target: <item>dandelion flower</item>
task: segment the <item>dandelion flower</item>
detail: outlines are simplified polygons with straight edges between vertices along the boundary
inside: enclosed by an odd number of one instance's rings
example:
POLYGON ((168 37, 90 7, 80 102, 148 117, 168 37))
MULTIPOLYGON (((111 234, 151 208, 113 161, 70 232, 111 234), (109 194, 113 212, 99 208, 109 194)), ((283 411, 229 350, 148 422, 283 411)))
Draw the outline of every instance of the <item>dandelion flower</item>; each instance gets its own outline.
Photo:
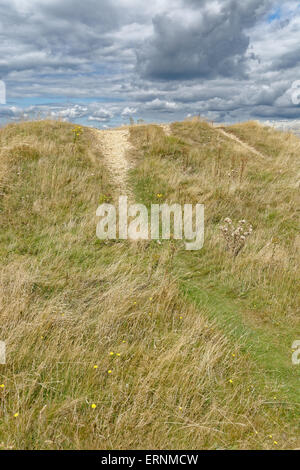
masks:
POLYGON ((94 409, 98 406, 97 405, 93 403, 91 406, 92 409, 94 409))
POLYGON ((94 365, 94 369, 97 369, 98 367, 98 365, 94 365))
POLYGON ((112 370, 108 370, 108 374, 111 374, 112 372, 112 370))
POLYGON ((230 378, 229 383, 233 384, 233 380, 231 379, 230 378))
POLYGON ((122 343, 126 343, 125 339, 124 341, 123 339, 122 343))
POLYGON ((20 415, 19 414, 18 412, 14 414, 15 419, 16 418, 20 415))
POLYGON ((114 352, 110 352, 110 356, 113 356, 114 354, 114 352))
POLYGON ((278 442, 276 441, 274 441, 274 445, 278 445, 278 442))
POLYGON ((120 353, 115 354, 118 356, 120 356, 120 353))
POLYGON ((4 384, 0 384, 0 388, 4 388, 6 386, 4 384))

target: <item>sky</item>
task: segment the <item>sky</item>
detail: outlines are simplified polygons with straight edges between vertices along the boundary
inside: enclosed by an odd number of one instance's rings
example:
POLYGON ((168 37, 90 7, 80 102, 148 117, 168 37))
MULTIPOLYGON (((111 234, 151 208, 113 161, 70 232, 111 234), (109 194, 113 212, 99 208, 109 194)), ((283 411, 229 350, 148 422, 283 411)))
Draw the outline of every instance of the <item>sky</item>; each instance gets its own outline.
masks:
POLYGON ((53 117, 100 128, 111 127, 129 122, 130 118, 152 122, 170 122, 197 115, 216 122, 237 122, 251 119, 268 120, 300 120, 300 99, 292 99, 298 86, 300 95, 300 1, 247 0, 22 0, 0 0, 0 81, 6 88, 6 103, 0 100, 0 123, 27 118, 53 117))

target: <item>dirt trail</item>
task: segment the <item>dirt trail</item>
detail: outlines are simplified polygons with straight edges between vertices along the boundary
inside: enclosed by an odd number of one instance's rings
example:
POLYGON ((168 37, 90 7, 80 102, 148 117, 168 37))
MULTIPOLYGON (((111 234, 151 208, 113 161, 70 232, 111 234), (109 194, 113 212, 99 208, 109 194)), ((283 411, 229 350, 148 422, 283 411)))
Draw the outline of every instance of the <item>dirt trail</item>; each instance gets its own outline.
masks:
POLYGON ((121 195, 126 195, 131 196, 132 194, 128 187, 127 180, 128 172, 131 166, 126 156, 126 152, 132 147, 129 141, 129 130, 127 129, 105 130, 105 131, 93 129, 93 133, 98 140, 101 151, 105 159, 112 176, 114 182, 121 195))
POLYGON ((170 124, 161 124, 160 126, 163 130, 166 136, 170 136, 171 134, 171 128, 170 124))
POLYGON ((250 152, 262 158, 267 158, 267 157, 253 147, 244 142, 234 135, 225 131, 226 130, 214 126, 214 130, 215 129, 220 133, 226 137, 236 142, 246 149, 250 152))
MULTIPOLYGON (((130 150, 131 146, 129 139, 129 131, 128 127, 123 129, 103 130, 93 129, 94 136, 99 141, 99 146, 108 166, 115 184, 121 195, 126 194, 130 197, 132 197, 132 193, 127 183, 128 172, 131 166, 126 156, 127 151, 130 150)), ((250 152, 262 158, 266 158, 265 156, 254 148, 242 141, 237 137, 227 132, 222 128, 213 126, 215 130, 224 136, 236 142, 250 152)), ((169 124, 160 124, 166 136, 171 136, 171 128, 169 124)))
MULTIPOLYGON (((248 144, 244 142, 234 135, 225 131, 224 129, 217 126, 213 126, 213 128, 224 136, 232 140, 240 145, 246 149, 250 152, 262 158, 267 158, 267 157, 253 147, 248 144)), ((164 131, 165 135, 170 136, 171 134, 171 126, 168 124, 161 124, 160 126, 164 131)))

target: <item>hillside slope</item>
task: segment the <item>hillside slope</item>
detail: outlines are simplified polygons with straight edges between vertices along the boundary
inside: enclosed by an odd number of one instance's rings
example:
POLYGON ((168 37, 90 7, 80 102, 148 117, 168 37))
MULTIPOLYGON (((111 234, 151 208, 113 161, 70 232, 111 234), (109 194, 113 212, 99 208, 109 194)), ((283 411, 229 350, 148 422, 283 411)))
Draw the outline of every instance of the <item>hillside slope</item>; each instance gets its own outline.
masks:
POLYGON ((291 365, 291 344, 299 335, 298 249, 299 153, 300 141, 294 137, 255 127, 252 123, 226 129, 269 157, 260 160, 204 122, 173 123, 168 136, 160 126, 138 126, 129 128, 131 147, 127 153, 131 189, 137 201, 147 204, 158 201, 204 203, 206 207, 206 238, 204 248, 198 252, 186 252, 179 241, 157 242, 101 241, 96 238, 96 208, 101 202, 116 201, 119 195, 104 149, 89 128, 75 129, 68 123, 47 121, 9 125, 0 130, 0 258, 0 339, 7 343, 7 365, 0 365, 0 445, 4 448, 29 449, 132 449, 299 448, 299 366, 291 365), (235 222, 243 218, 252 223, 254 230, 245 247, 235 258, 226 248, 219 228, 227 216, 235 222))

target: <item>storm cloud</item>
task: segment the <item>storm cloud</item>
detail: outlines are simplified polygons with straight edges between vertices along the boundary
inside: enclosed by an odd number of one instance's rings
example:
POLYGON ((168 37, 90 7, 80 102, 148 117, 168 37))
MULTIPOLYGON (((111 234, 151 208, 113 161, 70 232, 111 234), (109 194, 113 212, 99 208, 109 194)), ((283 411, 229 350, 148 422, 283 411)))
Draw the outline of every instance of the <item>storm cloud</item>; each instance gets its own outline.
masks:
POLYGON ((240 2, 233 0, 216 3, 215 8, 211 8, 211 2, 187 2, 194 6, 194 10, 187 15, 182 17, 182 13, 175 16, 171 13, 164 15, 158 15, 154 17, 153 22, 154 31, 153 36, 145 42, 141 52, 137 52, 138 64, 137 70, 145 77, 150 79, 179 80, 199 78, 209 79, 217 77, 227 77, 246 78, 248 60, 252 57, 247 54, 250 38, 245 29, 252 27, 266 12, 270 5, 269 1, 254 0, 247 2, 240 2))

